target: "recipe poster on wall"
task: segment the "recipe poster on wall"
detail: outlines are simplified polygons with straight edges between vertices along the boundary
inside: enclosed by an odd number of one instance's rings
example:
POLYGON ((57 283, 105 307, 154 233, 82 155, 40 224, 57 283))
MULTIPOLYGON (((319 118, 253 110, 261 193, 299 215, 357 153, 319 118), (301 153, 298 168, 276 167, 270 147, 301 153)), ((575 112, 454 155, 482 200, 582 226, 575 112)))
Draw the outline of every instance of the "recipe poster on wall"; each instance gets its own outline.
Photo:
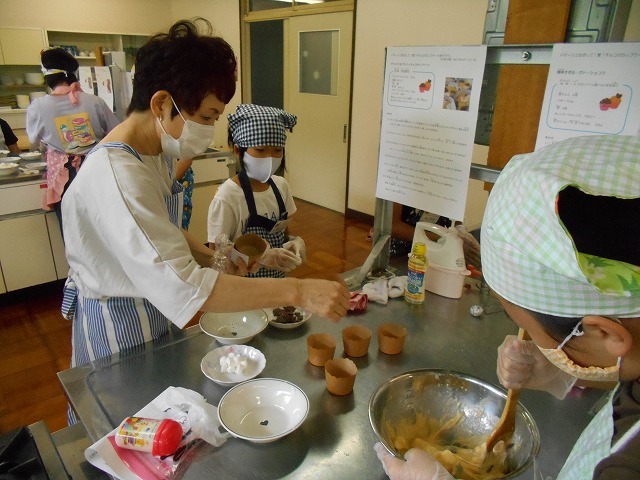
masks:
POLYGON ((638 135, 640 126, 640 43, 623 43, 555 44, 553 49, 536 142, 536 150, 553 143, 570 137, 599 134, 618 135, 638 135))
POLYGON ((376 197, 459 220, 464 219, 464 214, 478 111, 479 99, 485 65, 486 45, 473 46, 389 47, 386 52, 386 59, 376 197))

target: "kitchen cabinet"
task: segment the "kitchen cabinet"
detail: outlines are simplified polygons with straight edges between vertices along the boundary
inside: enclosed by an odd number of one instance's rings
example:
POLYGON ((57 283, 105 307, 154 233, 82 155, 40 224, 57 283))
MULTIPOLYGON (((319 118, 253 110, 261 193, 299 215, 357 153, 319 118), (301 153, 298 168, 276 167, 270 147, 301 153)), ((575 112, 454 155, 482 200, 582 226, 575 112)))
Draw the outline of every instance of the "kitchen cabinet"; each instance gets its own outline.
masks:
POLYGON ((28 28, 0 28, 0 64, 5 65, 40 65, 40 52, 46 45, 42 29, 28 28))
POLYGON ((66 278, 69 268, 66 259, 64 245, 58 221, 55 212, 46 212, 41 209, 43 194, 42 186, 45 179, 41 179, 0 184, 0 293, 15 290, 52 281, 66 278))
POLYGON ((0 221, 0 244, 2 248, 0 252, 0 262, 7 292, 57 280, 57 276, 49 238, 45 216, 39 213, 28 215, 11 217, 0 221))
POLYGON ((66 259, 64 244, 57 215, 52 211, 45 214, 45 218, 47 226, 51 248, 57 278, 62 279, 68 277, 69 266, 66 259))
POLYGON ((51 46, 63 46, 73 47, 77 50, 78 54, 74 55, 79 62, 81 66, 89 66, 102 65, 102 59, 95 58, 97 49, 101 49, 103 54, 113 51, 121 51, 125 52, 126 70, 130 70, 133 65, 137 51, 147 40, 150 37, 146 35, 129 34, 93 33, 50 30, 46 32, 47 45, 51 46))

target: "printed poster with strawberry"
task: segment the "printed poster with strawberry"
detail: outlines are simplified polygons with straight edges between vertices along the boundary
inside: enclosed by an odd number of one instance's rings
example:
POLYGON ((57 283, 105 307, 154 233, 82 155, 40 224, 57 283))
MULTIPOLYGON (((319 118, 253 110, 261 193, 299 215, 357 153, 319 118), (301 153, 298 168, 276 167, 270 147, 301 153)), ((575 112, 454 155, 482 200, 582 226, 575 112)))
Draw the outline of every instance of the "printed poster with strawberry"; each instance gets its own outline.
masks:
POLYGON ((614 135, 640 135, 640 43, 626 42, 624 43, 567 43, 554 45, 541 114, 535 150, 570 137, 599 134, 614 135))
POLYGON ((412 46, 387 48, 377 180, 376 197, 459 220, 464 218, 480 96, 486 57, 486 45, 473 46, 412 46))

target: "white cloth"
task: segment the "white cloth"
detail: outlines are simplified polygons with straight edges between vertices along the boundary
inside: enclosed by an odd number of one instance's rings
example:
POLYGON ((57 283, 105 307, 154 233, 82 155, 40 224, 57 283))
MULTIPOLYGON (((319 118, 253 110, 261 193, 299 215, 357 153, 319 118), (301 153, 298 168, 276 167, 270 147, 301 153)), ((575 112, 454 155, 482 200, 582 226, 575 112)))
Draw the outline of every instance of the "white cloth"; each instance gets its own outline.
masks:
POLYGON ((90 125, 97 143, 120 122, 101 98, 94 95, 78 92, 79 105, 73 105, 67 95, 48 95, 33 100, 26 111, 26 132, 32 145, 37 145, 40 141, 63 153, 66 149, 61 136, 60 127, 56 126, 56 118, 82 113, 86 113, 89 118, 90 125))
POLYGON ((193 318, 212 291, 218 275, 217 271, 200 267, 191 254, 187 242, 180 230, 170 222, 164 198, 171 193, 172 178, 163 156, 142 156, 142 162, 124 150, 103 148, 96 151, 89 156, 65 195, 62 204, 67 259, 79 290, 84 298, 125 297, 145 298, 180 328, 193 318))
MULTIPOLYGON (((217 235, 225 232, 232 242, 244 232, 249 216, 249 212, 242 188, 230 178, 220 186, 209 207, 208 218, 208 242, 214 243, 217 235)), ((271 188, 263 192, 253 192, 256 205, 257 213, 274 221, 278 221, 279 211, 275 196, 271 188)), ((273 179, 282 196, 289 219, 296 211, 296 207, 287 181, 282 177, 274 175, 273 179)))

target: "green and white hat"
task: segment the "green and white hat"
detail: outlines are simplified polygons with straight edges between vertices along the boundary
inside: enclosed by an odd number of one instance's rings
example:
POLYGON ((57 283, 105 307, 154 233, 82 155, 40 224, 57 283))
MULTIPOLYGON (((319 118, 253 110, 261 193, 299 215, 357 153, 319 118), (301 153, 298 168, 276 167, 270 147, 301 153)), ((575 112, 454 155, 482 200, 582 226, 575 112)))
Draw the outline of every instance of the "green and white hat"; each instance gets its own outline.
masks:
POLYGON ((550 315, 576 317, 592 314, 622 317, 640 316, 640 192, 640 136, 597 135, 577 137, 556 143, 535 152, 513 157, 501 173, 490 195, 482 224, 481 253, 484 277, 491 288, 508 301, 525 308, 550 315), (605 205, 600 209, 593 209, 591 205, 605 205))

